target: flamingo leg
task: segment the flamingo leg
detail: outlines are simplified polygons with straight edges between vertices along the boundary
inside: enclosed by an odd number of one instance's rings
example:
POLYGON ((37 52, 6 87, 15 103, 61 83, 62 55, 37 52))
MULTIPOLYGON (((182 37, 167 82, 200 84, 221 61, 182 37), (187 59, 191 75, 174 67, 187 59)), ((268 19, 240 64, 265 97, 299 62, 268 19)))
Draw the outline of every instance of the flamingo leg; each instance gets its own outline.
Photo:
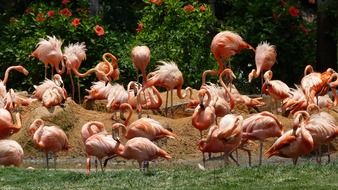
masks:
POLYGON ((327 163, 330 163, 330 144, 327 144, 328 148, 327 146, 327 151, 328 155, 327 156, 328 158, 327 163))
POLYGON ((242 150, 247 152, 248 156, 249 164, 250 167, 251 165, 251 151, 250 150, 243 147, 241 147, 242 150))
POLYGON ((96 170, 95 169, 96 173, 98 169, 97 159, 96 157, 94 161, 95 168, 96 170))
POLYGON ((297 165, 298 158, 294 158, 293 160, 293 164, 296 165, 297 165))
POLYGON ((48 151, 45 153, 46 157, 46 162, 47 170, 49 170, 49 164, 48 151))
POLYGON ((205 167, 205 163, 206 161, 205 157, 204 152, 202 152, 203 162, 203 167, 205 167))
POLYGON ((168 100, 169 92, 167 89, 166 100, 165 111, 165 115, 167 118, 167 114, 168 110, 167 111, 168 107, 168 100))
POLYGON ((78 94, 78 103, 81 104, 81 100, 80 87, 80 80, 78 76, 77 79, 77 86, 78 90, 77 88, 78 94))
POLYGON ((45 64, 45 79, 47 79, 47 74, 48 66, 49 65, 45 64))
POLYGON ((70 73, 70 78, 72 89, 72 98, 74 101, 74 92, 75 90, 74 83, 71 71, 70 73))
POLYGON ((170 107, 171 111, 171 117, 173 118, 174 117, 173 104, 173 89, 171 89, 171 109, 170 107))
POLYGON ((261 80, 261 98, 263 93, 263 91, 262 93, 263 81, 263 72, 260 73, 261 77, 260 76, 261 80))
POLYGON ((262 153, 263 147, 263 143, 264 142, 260 141, 260 147, 259 160, 259 166, 261 166, 262 162, 262 153))
POLYGON ((86 164, 87 171, 87 175, 91 174, 90 173, 91 163, 91 159, 89 155, 87 155, 86 164))
POLYGON ((102 159, 99 159, 99 163, 101 168, 101 171, 104 172, 104 170, 102 164, 102 159))
POLYGON ((54 152, 53 154, 54 158, 54 170, 56 170, 56 164, 57 156, 54 152))
POLYGON ((139 165, 140 172, 141 171, 143 171, 142 161, 138 161, 139 165))
POLYGON ((238 160, 237 160, 233 157, 231 153, 230 152, 229 156, 235 163, 237 166, 240 166, 238 162, 238 160))

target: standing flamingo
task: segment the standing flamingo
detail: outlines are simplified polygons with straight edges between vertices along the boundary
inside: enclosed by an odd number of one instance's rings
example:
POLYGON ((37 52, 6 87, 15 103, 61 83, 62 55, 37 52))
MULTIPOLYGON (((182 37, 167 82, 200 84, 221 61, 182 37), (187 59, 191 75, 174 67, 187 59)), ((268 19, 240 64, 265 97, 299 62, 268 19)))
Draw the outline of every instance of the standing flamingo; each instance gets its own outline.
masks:
POLYGON ((273 75, 272 71, 270 70, 269 70, 264 73, 264 77, 265 81, 262 87, 262 92, 271 96, 275 102, 275 103, 279 100, 283 101, 285 99, 289 97, 290 97, 290 88, 283 82, 279 80, 271 80, 273 75))
MULTIPOLYGON (((143 78, 143 83, 145 83, 147 79, 146 72, 146 68, 148 65, 150 61, 150 49, 146 46, 135 46, 132 50, 131 54, 134 67, 136 68, 137 72, 137 74, 139 69, 141 73, 143 78)), ((137 78, 138 80, 138 77, 137 78)))
POLYGON ((260 144, 259 165, 263 164, 262 163, 262 157, 263 141, 267 139, 268 138, 275 137, 279 137, 283 134, 284 128, 282 124, 277 118, 275 115, 269 112, 265 111, 263 111, 263 112, 255 114, 247 118, 243 121, 243 143, 247 142, 247 140, 259 140, 260 144))
POLYGON ((0 165, 8 166, 13 165, 17 167, 19 167, 21 164, 23 160, 24 154, 24 152, 20 144, 13 140, 7 139, 4 139, 0 140, 0 165))
MULTIPOLYGON (((125 145, 118 149, 118 155, 126 159, 133 159, 138 161, 140 170, 147 168, 148 170, 149 165, 143 165, 143 167, 142 168, 142 163, 148 163, 148 161, 150 161, 159 157, 162 157, 169 160, 171 157, 166 151, 160 148, 148 139, 143 137, 136 137, 127 141, 125 145)), ((118 144, 120 143, 119 139, 117 139, 118 144)))
POLYGON ((29 132, 33 137, 33 141, 36 146, 44 151, 46 156, 46 161, 47 169, 49 169, 49 162, 48 153, 51 153, 50 152, 54 154, 54 167, 56 170, 56 153, 60 151, 67 151, 69 148, 68 139, 64 131, 58 127, 54 126, 45 126, 44 121, 41 119, 37 119, 32 122, 32 123, 29 128, 29 132))
POLYGON ((101 171, 103 171, 102 162, 102 158, 110 156, 112 159, 112 156, 116 156, 116 154, 122 150, 123 146, 119 144, 116 140, 113 139, 111 135, 107 135, 103 133, 96 133, 98 134, 94 134, 86 139, 85 144, 85 149, 87 156, 86 162, 87 174, 88 175, 90 174, 91 162, 91 157, 94 156, 98 159, 101 167, 101 171))
POLYGON ((217 74, 218 74, 224 70, 223 60, 229 59, 232 56, 240 52, 244 49, 250 49, 254 51, 255 51, 253 47, 243 40, 241 36, 240 37, 237 33, 230 31, 222 31, 215 35, 211 43, 211 52, 216 60, 219 67, 217 74))
POLYGON ((273 156, 278 156, 288 158, 292 158, 294 166, 295 164, 296 166, 299 156, 305 155, 309 153, 313 150, 314 146, 313 138, 307 129, 306 130, 303 121, 302 123, 302 119, 301 115, 297 115, 294 120, 293 127, 294 128, 286 132, 276 140, 272 146, 265 152, 266 156, 269 158, 273 156))
POLYGON ((263 72, 269 70, 271 70, 272 66, 275 64, 277 55, 276 51, 276 47, 273 45, 271 45, 267 42, 261 42, 256 48, 255 59, 256 69, 253 69, 249 74, 248 79, 251 84, 252 79, 255 78, 259 77, 260 74, 261 76, 261 88, 263 85, 263 72))
POLYGON ((112 128, 115 130, 120 127, 122 127, 122 132, 126 139, 131 139, 137 137, 143 137, 153 141, 153 140, 157 140, 164 137, 173 138, 177 137, 176 136, 176 135, 170 131, 166 129, 157 121, 153 119, 149 118, 141 118, 129 124, 129 120, 131 119, 133 111, 131 105, 127 103, 123 103, 122 105, 121 103, 120 109, 122 113, 126 111, 128 112, 128 115, 126 120, 123 124, 119 123, 115 123, 112 128))
POLYGON ((20 115, 20 113, 16 113, 16 124, 14 124, 11 113, 7 110, 3 108, 0 108, 0 139, 3 139, 8 137, 17 132, 21 129, 22 125, 20 115))
POLYGON ((6 94, 7 92, 6 85, 8 81, 10 71, 14 70, 13 69, 18 71, 19 72, 23 73, 26 77, 29 73, 23 66, 18 65, 16 66, 11 66, 6 69, 3 80, 0 80, 0 98, 3 98, 6 94))
POLYGON ((62 44, 62 40, 57 39, 55 36, 51 37, 52 36, 47 36, 48 40, 44 39, 41 38, 38 44, 37 43, 37 48, 32 52, 31 56, 38 58, 39 60, 45 64, 45 78, 47 78, 47 74, 48 64, 50 64, 52 69, 51 70, 51 76, 53 76, 54 68, 55 68, 58 74, 62 74, 64 72, 65 68, 63 61, 63 55, 61 49, 62 44), (61 70, 59 67, 60 62, 61 64, 61 70))
POLYGON ((214 105, 210 105, 211 99, 211 95, 209 91, 204 88, 203 88, 199 90, 198 95, 200 102, 200 104, 196 107, 192 116, 192 125, 197 129, 200 131, 200 137, 202 140, 202 131, 207 129, 211 126, 212 126, 215 121, 216 118, 215 109, 213 106, 214 105), (207 99, 204 104, 204 96, 207 95, 207 99))
POLYGON ((173 89, 176 88, 177 90, 177 95, 180 99, 184 99, 185 98, 187 94, 182 94, 182 88, 184 81, 182 72, 178 69, 177 65, 173 62, 158 61, 163 65, 158 65, 156 70, 155 71, 148 74, 148 78, 144 85, 142 89, 142 91, 147 88, 154 85, 154 86, 158 86, 166 88, 167 92, 166 101, 165 112, 167 116, 168 98, 168 92, 170 89, 171 93, 171 114, 173 117, 173 89))

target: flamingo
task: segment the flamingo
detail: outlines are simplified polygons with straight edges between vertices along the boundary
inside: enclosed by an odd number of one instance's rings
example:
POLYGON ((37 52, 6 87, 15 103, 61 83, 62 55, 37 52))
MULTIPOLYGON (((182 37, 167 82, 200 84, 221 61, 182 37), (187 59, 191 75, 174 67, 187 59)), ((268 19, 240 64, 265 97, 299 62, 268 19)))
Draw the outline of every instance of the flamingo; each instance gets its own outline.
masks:
POLYGON ((82 126, 81 131, 81 135, 83 143, 85 143, 88 138, 93 135, 99 133, 107 134, 107 132, 103 123, 98 121, 88 121, 82 126))
POLYGON ((55 74, 53 77, 53 80, 47 79, 46 79, 38 85, 34 85, 35 91, 33 93, 33 97, 39 99, 37 100, 42 100, 42 97, 46 90, 50 88, 56 87, 60 87, 60 88, 64 89, 65 93, 66 93, 65 89, 62 87, 64 86, 62 78, 59 74, 55 74))
POLYGON ((49 88, 43 93, 42 98, 42 105, 46 107, 46 108, 50 108, 58 105, 63 106, 63 104, 65 101, 67 97, 67 95, 64 88, 58 87, 53 87, 49 88))
POLYGON ((285 99, 289 97, 290 97, 290 89, 285 83, 280 80, 271 80, 273 75, 272 71, 270 70, 269 70, 264 73, 264 79, 265 81, 262 87, 262 92, 271 96, 276 103, 279 100, 283 101, 285 99))
POLYGON ((116 57, 112 54, 108 52, 107 52, 102 55, 103 62, 99 62, 95 67, 98 72, 96 72, 96 76, 98 80, 105 81, 110 81, 117 80, 119 77, 120 73, 117 62, 118 61, 116 57), (108 58, 112 61, 110 62, 109 60, 108 62, 108 58))
POLYGON ((267 139, 268 138, 275 137, 279 137, 283 134, 284 130, 284 128, 282 124, 275 115, 269 112, 265 111, 258 113, 251 116, 247 118, 243 121, 243 144, 249 140, 259 140, 260 144, 259 165, 263 164, 262 163, 262 157, 263 141, 267 139))
POLYGON ((67 151, 69 148, 68 139, 64 131, 58 127, 56 126, 45 126, 45 122, 41 119, 37 119, 32 122, 32 123, 29 128, 29 133, 32 135, 34 144, 40 149, 41 149, 45 152, 46 158, 46 165, 48 170, 49 168, 49 164, 48 153, 50 152, 54 154, 54 167, 56 170, 56 153, 60 151, 67 151))
POLYGON ((310 133, 307 129, 306 130, 304 124, 302 121, 302 117, 299 115, 297 115, 294 120, 293 125, 293 129, 290 130, 286 132, 276 140, 272 146, 265 152, 265 155, 269 158, 273 156, 278 156, 287 158, 291 158, 293 160, 293 164, 296 165, 298 160, 299 156, 305 155, 309 153, 313 150, 314 146, 313 138, 312 137, 310 133))
POLYGON ((120 123, 115 123, 112 128, 115 132, 118 128, 122 127, 122 131, 126 139, 131 139, 137 137, 143 137, 153 141, 153 140, 157 140, 163 138, 163 137, 174 138, 176 137, 176 135, 170 131, 166 129, 157 121, 153 119, 149 118, 141 118, 129 124, 129 122, 132 116, 133 111, 131 105, 127 103, 122 103, 119 109, 123 112, 127 111, 128 113, 127 119, 125 120, 124 124, 120 123))
POLYGON ((184 81, 182 72, 178 69, 177 65, 173 62, 158 61, 163 65, 158 65, 155 71, 148 74, 148 78, 149 77, 142 87, 142 91, 147 88, 154 85, 155 86, 165 87, 167 90, 166 102, 165 111, 167 117, 168 97, 168 92, 170 89, 171 93, 171 114, 173 117, 173 89, 176 88, 177 90, 177 95, 180 99, 184 99, 187 95, 186 93, 182 95, 182 88, 184 81))
POLYGON ((336 72, 333 69, 329 68, 324 72, 322 73, 314 72, 310 73, 304 76, 301 80, 301 87, 303 90, 307 100, 308 105, 309 104, 314 103, 315 98, 316 96, 325 94, 328 90, 328 81, 329 83, 331 79, 331 75, 336 72))
POLYGON ((140 70, 141 73, 143 78, 143 83, 145 83, 147 79, 146 72, 146 68, 148 65, 150 61, 150 49, 146 46, 135 46, 132 50, 131 54, 132 60, 134 66, 137 71, 140 70))
POLYGON ((211 43, 211 52, 216 60, 219 68, 217 72, 215 70, 214 73, 217 74, 221 73, 224 69, 223 60, 229 59, 229 58, 245 49, 250 49, 254 51, 255 51, 253 47, 242 39, 237 33, 230 31, 222 31, 215 35, 211 43))
POLYGON ((20 113, 16 113, 16 124, 14 124, 11 113, 7 110, 3 108, 0 108, 0 139, 3 139, 8 137, 15 133, 16 133, 21 129, 22 125, 20 115, 20 113))
POLYGON ((267 42, 261 42, 256 48, 255 59, 256 69, 254 69, 249 73, 248 77, 249 79, 248 80, 251 84, 251 82, 253 78, 257 78, 260 74, 261 76, 261 88, 263 85, 263 72, 269 70, 271 70, 272 66, 275 64, 277 55, 276 51, 276 47, 273 45, 271 45, 267 42))
POLYGON ((103 133, 96 133, 86 139, 85 144, 85 149, 87 156, 86 162, 87 174, 88 175, 90 174, 91 162, 91 157, 94 156, 98 159, 101 167, 101 171, 103 171, 102 162, 103 157, 114 156, 119 152, 120 152, 123 147, 117 141, 113 139, 111 135, 107 135, 103 133))
POLYGON ((210 106, 211 99, 211 95, 209 91, 203 88, 199 90, 198 95, 200 102, 200 104, 196 107, 192 116, 192 125, 197 129, 200 131, 200 136, 202 140, 202 131, 207 129, 211 126, 212 126, 215 121, 216 118, 215 109, 211 104, 210 106), (207 99, 204 104, 204 96, 207 95, 207 99))
POLYGON ((20 144, 13 140, 7 139, 4 139, 0 140, 0 165, 8 166, 13 165, 17 167, 19 167, 21 164, 23 160, 24 154, 24 152, 20 144))
MULTIPOLYGON (((148 161, 154 160, 155 159, 159 157, 162 157, 168 160, 172 157, 164 150, 158 147, 158 146, 148 139, 143 137, 136 137, 127 141, 125 145, 118 149, 118 155, 126 159, 133 159, 138 161, 140 170, 147 168, 148 170, 149 164, 141 166, 143 162, 148 163, 148 161)), ((120 142, 118 138, 117 139, 118 144, 119 146, 120 142)))
POLYGON ((41 38, 36 46, 38 47, 31 53, 31 56, 38 58, 41 62, 43 62, 45 66, 45 77, 46 79, 47 75, 48 64, 50 64, 52 69, 51 70, 51 76, 53 76, 54 68, 55 68, 58 74, 62 74, 63 73, 65 69, 63 61, 63 55, 61 49, 62 44, 62 40, 57 39, 55 36, 51 37, 52 36, 47 36, 48 40, 41 38), (59 67, 60 62, 61 64, 61 70, 59 67))

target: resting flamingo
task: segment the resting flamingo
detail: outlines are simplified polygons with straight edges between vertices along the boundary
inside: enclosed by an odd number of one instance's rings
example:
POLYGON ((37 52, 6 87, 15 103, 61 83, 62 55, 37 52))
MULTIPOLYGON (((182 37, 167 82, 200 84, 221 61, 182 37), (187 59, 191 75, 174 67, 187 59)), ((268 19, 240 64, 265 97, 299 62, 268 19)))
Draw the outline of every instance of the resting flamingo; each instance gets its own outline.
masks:
POLYGON ((33 86, 35 90, 33 93, 33 97, 39 99, 37 100, 42 100, 42 97, 46 90, 50 88, 57 87, 63 88, 64 84, 62 78, 59 74, 55 74, 53 77, 53 80, 47 79, 40 83, 40 85, 35 85, 33 86))
POLYGON ((248 78, 248 80, 251 84, 252 79, 255 78, 259 77, 260 74, 261 76, 261 88, 263 85, 263 72, 269 70, 271 70, 272 66, 275 64, 277 55, 276 51, 276 47, 273 45, 271 45, 267 42, 261 42, 256 48, 255 59, 256 69, 254 69, 249 73, 248 78))
POLYGON ((215 107, 214 109, 213 105, 210 105, 211 101, 211 95, 209 91, 204 88, 203 88, 199 90, 198 95, 200 103, 195 109, 193 114, 192 117, 192 123, 193 127, 194 127, 200 131, 200 137, 202 140, 202 131, 207 129, 211 126, 212 126, 215 121, 216 117, 215 112, 215 107), (204 96, 207 95, 207 99, 204 103, 204 96))
POLYGON ((52 69, 51 70, 51 76, 53 76, 54 68, 55 68, 58 74, 62 74, 64 72, 65 68, 63 61, 63 55, 61 49, 62 44, 62 40, 57 39, 55 36, 51 37, 52 36, 47 36, 48 40, 41 38, 40 37, 39 43, 38 41, 37 48, 32 52, 31 56, 38 58, 40 61, 44 63, 45 67, 45 78, 47 78, 47 74, 48 64, 50 64, 52 69), (61 68, 60 70, 59 66, 61 62, 61 68))
POLYGON ((23 160, 24 156, 24 152, 20 144, 13 140, 7 139, 4 139, 0 140, 0 165, 8 166, 13 165, 17 167, 19 167, 21 164, 23 160))
POLYGON ((3 108, 0 108, 0 139, 3 139, 8 137, 15 133, 16 133, 21 129, 22 125, 20 115, 20 113, 16 113, 16 124, 14 124, 11 113, 7 110, 3 108))
MULTIPOLYGON (((147 79, 146 72, 146 68, 148 65, 150 61, 150 49, 146 46, 135 46, 132 50, 131 55, 133 64, 138 74, 138 70, 140 70, 141 73, 143 78, 143 83, 145 83, 147 79)), ((138 82, 138 78, 137 76, 137 80, 138 82)))
POLYGON ((173 117, 173 89, 176 88, 177 90, 177 95, 180 99, 184 99, 185 98, 187 94, 182 94, 182 88, 184 81, 182 72, 178 69, 177 65, 173 62, 158 61, 163 65, 158 65, 155 71, 148 74, 148 78, 147 80, 144 84, 142 90, 143 91, 147 88, 154 85, 155 86, 159 86, 165 88, 166 88, 167 92, 166 100, 165 113, 167 117, 168 97, 168 92, 170 89, 171 93, 171 114, 173 117))
MULTIPOLYGON (((277 103, 278 100, 282 101, 287 98, 290 97, 290 89, 285 83, 280 80, 271 80, 273 75, 272 71, 270 70, 269 70, 264 73, 264 83, 262 87, 262 92, 271 96, 273 100, 277 103)), ((278 109, 277 107, 276 109, 278 109)))
POLYGON ((243 121, 243 140, 242 144, 244 144, 249 140, 259 140, 260 144, 259 165, 263 164, 262 163, 262 159, 263 141, 267 139, 268 138, 275 137, 279 137, 283 134, 284 130, 284 128, 282 124, 275 115, 269 112, 265 111, 258 113, 251 116, 247 118, 243 121))
MULTIPOLYGON (((118 149, 118 155, 126 159, 133 159, 138 161, 140 170, 144 169, 148 169, 149 165, 144 164, 142 167, 142 163, 149 163, 147 162, 155 159, 159 157, 162 157, 168 160, 172 157, 164 150, 158 147, 158 146, 148 139, 143 137, 136 137, 127 141, 125 145, 118 149)), ((117 137, 118 146, 120 142, 118 138, 117 137)))
POLYGON ((44 151, 46 158, 46 165, 48 170, 49 168, 49 162, 48 153, 53 153, 54 157, 54 167, 56 170, 56 157, 57 159, 56 153, 60 151, 66 151, 70 148, 69 147, 68 139, 64 131, 60 128, 56 126, 45 126, 45 122, 41 119, 37 119, 32 122, 32 123, 29 128, 29 132, 32 136, 34 145, 43 151, 44 151))
POLYGON ((96 76, 98 80, 103 81, 110 81, 117 80, 119 77, 120 73, 117 62, 118 61, 116 57, 112 54, 108 52, 107 52, 102 55, 103 62, 99 62, 95 67, 97 69, 96 76), (107 60, 110 59, 111 61, 107 60))
POLYGON ((126 110, 128 113, 128 115, 124 123, 125 124, 119 123, 115 123, 112 128, 113 128, 113 132, 114 131, 121 127, 122 129, 123 134, 126 139, 131 139, 137 137, 143 137, 153 141, 156 140, 163 138, 163 137, 174 138, 176 137, 176 135, 170 131, 166 129, 157 121, 153 119, 149 118, 141 118, 135 121, 130 124, 129 123, 132 116, 133 112, 131 105, 127 103, 123 103, 120 107, 121 112, 124 113, 126 110))
POLYGON ((312 137, 309 131, 305 128, 301 115, 297 115, 294 120, 293 125, 293 129, 290 130, 286 132, 276 140, 272 146, 265 152, 266 156, 269 158, 273 156, 278 156, 287 158, 291 158, 293 160, 293 164, 296 165, 298 160, 299 156, 305 155, 309 153, 313 150, 314 146, 313 138, 312 137))

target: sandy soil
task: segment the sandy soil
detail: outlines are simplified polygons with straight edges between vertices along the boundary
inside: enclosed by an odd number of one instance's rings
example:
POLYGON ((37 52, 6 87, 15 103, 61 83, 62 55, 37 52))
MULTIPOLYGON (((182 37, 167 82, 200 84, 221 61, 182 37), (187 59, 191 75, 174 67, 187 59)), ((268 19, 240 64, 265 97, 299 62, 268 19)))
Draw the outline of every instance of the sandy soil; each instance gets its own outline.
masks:
MULTIPOLYGON (((59 153, 60 158, 66 158, 69 160, 74 160, 72 167, 84 168, 85 154, 83 144, 81 140, 80 132, 82 125, 89 121, 94 120, 100 121, 105 124, 107 131, 111 131, 110 126, 117 121, 111 119, 112 113, 108 112, 105 107, 106 101, 94 101, 83 103, 82 105, 76 104, 72 99, 68 98, 64 107, 57 106, 51 109, 44 108, 40 102, 35 102, 28 106, 17 109, 21 114, 23 126, 21 130, 10 138, 18 141, 22 146, 25 152, 25 165, 32 165, 40 163, 34 159, 38 158, 42 159, 43 154, 33 146, 32 137, 28 134, 27 129, 34 119, 39 118, 43 119, 49 125, 55 125, 60 126, 65 131, 68 136, 71 148, 68 152, 59 153)), ((149 111, 145 110, 143 116, 148 116, 157 120, 165 127, 171 129, 179 137, 176 139, 164 139, 156 143, 170 153, 176 163, 197 162, 201 162, 201 155, 197 147, 197 143, 200 138, 199 131, 194 128, 191 124, 191 117, 193 110, 184 110, 187 100, 179 100, 174 91, 174 108, 175 114, 174 118, 166 117, 160 114, 165 111, 149 111)), ((233 113, 241 114, 245 119, 256 110, 250 110, 244 105, 237 105, 233 113)), ((253 152, 253 162, 257 162, 258 146, 258 142, 248 145, 253 152)), ((286 129, 290 129, 291 119, 280 115, 278 117, 286 129)), ((334 108, 327 111, 338 119, 338 108, 334 108)), ((264 144, 264 151, 273 143, 275 139, 269 139, 264 144)), ((246 164, 247 159, 244 153, 240 151, 240 162, 246 164)), ((336 139, 332 145, 337 149, 338 140, 336 139)), ((165 106, 165 93, 161 93, 164 101, 162 108, 165 106)), ((133 113, 132 121, 137 120, 137 115, 133 113)), ((271 162, 280 160, 285 161, 285 159, 275 158, 271 162)), ((260 109, 263 110, 269 109, 269 105, 260 109)), ((333 156, 333 160, 337 159, 336 152, 333 156)), ((265 101, 269 104, 269 100, 265 97, 265 101)), ((220 155, 214 155, 214 159, 220 155)), ((208 133, 205 130, 204 136, 208 133)), ((125 161, 119 160, 123 163, 125 161)))

